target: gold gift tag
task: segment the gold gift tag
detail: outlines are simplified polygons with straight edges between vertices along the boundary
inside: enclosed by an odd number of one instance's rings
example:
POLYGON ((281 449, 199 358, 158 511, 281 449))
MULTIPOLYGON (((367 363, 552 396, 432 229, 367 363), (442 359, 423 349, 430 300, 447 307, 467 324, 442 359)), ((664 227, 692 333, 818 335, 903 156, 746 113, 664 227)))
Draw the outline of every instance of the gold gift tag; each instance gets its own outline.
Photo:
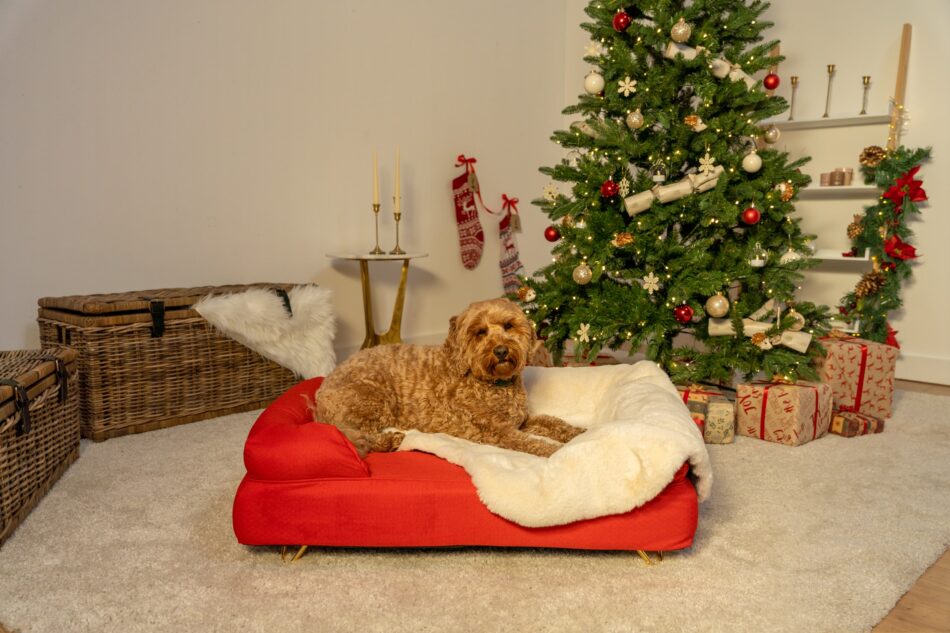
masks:
POLYGON ((522 232, 522 226, 521 222, 520 215, 514 212, 511 216, 510 225, 512 232, 518 233, 522 232))

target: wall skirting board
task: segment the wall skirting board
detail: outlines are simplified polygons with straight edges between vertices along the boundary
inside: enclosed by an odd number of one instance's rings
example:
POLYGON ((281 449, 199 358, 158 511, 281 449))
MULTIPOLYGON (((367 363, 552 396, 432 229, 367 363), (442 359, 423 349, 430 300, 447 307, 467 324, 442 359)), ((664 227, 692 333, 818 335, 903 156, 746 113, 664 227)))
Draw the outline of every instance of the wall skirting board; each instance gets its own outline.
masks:
POLYGON ((950 357, 929 356, 916 354, 909 354, 902 352, 898 357, 895 376, 899 379, 945 385, 950 385, 950 357))

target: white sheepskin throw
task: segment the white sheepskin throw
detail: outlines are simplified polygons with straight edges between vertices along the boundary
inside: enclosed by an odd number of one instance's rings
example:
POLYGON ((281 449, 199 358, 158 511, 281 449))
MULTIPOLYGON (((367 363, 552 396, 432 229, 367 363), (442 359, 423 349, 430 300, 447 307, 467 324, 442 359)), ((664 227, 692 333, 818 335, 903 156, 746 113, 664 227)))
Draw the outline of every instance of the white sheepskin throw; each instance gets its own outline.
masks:
POLYGON ((568 368, 527 367, 523 375, 528 395, 528 409, 533 414, 551 414, 588 429, 547 458, 476 443, 443 434, 428 434, 409 430, 399 450, 417 450, 432 453, 463 467, 471 476, 480 497, 490 511, 526 527, 550 526, 629 511, 656 497, 670 482, 686 460, 691 464, 700 501, 708 497, 712 482, 711 466, 703 438, 667 375, 654 363, 645 361, 634 364, 568 368))
POLYGON ((272 290, 254 288, 240 293, 203 297, 193 308, 221 332, 269 359, 305 378, 328 375, 335 366, 336 360, 333 345, 336 330, 331 291, 314 285, 299 285, 288 291, 292 314, 288 314, 282 298, 272 290))

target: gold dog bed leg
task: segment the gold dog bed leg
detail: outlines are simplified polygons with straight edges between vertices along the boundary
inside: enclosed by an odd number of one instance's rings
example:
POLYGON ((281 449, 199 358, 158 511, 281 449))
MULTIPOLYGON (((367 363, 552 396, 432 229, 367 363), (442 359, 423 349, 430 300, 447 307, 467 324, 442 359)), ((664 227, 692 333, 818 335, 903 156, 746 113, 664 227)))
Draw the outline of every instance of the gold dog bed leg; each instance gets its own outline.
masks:
POLYGON ((287 546, 281 546, 280 551, 280 557, 282 562, 286 562, 287 548, 287 546))
POLYGON ((306 545, 302 545, 297 552, 290 561, 291 563, 295 562, 301 558, 306 552, 309 546, 306 545))
MULTIPOLYGON (((643 559, 648 566, 652 566, 656 564, 645 551, 641 550, 637 550, 637 554, 643 559)), ((658 552, 659 561, 662 561, 662 552, 658 552)))

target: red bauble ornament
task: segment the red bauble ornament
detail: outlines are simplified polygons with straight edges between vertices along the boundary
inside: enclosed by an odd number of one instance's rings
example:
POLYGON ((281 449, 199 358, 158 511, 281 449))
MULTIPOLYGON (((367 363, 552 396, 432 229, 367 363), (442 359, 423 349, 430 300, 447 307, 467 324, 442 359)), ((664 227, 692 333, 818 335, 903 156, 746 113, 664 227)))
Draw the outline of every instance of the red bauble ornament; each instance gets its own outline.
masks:
POLYGON ((774 73, 768 73, 763 80, 763 86, 768 90, 774 90, 778 87, 780 83, 780 79, 778 75, 774 73))
POLYGON ((761 215, 760 211, 753 206, 748 208, 747 208, 742 212, 741 217, 742 221, 746 224, 753 225, 759 222, 761 215))
POLYGON ((619 191, 619 185, 610 179, 609 179, 603 183, 600 191, 602 196, 608 198, 612 197, 617 195, 619 191))
POLYGON ((561 236, 559 230, 554 226, 550 226, 545 229, 544 234, 545 239, 550 242, 555 242, 560 239, 561 236))
POLYGON ((613 27, 617 32, 625 32, 632 22, 632 17, 621 8, 614 16, 612 22, 613 27))
POLYGON ((674 308, 673 311, 674 318, 681 324, 685 324, 690 322, 694 314, 693 308, 687 304, 683 304, 674 308))

